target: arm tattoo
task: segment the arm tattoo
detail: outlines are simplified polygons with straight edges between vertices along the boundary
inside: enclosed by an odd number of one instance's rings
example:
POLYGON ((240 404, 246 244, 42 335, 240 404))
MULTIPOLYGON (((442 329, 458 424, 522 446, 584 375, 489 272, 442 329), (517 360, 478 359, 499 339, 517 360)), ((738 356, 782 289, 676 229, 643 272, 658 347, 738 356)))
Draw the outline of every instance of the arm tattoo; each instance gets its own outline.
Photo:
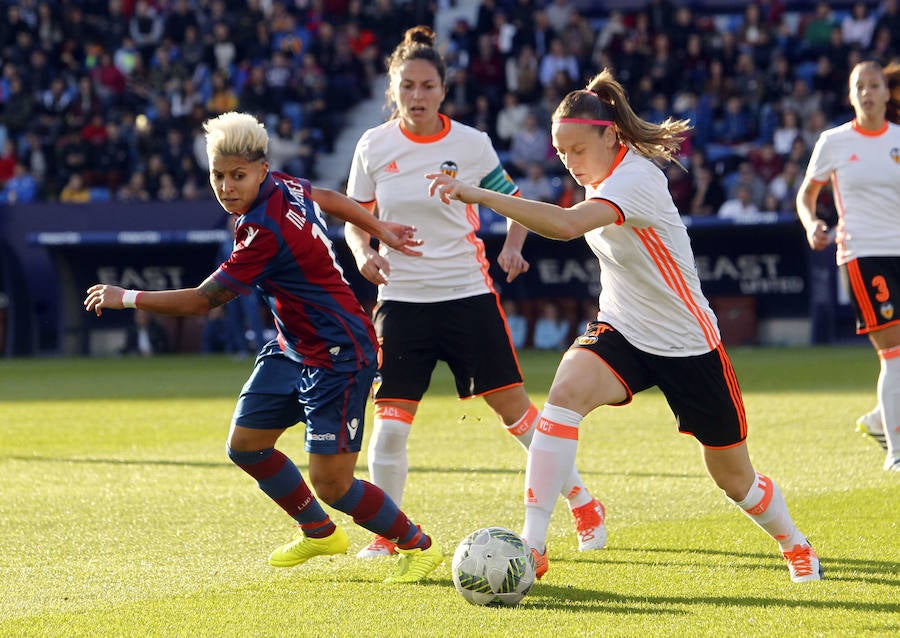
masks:
POLYGON ((223 286, 211 279, 207 279, 197 288, 197 294, 207 300, 211 309, 222 305, 239 296, 239 294, 223 286))

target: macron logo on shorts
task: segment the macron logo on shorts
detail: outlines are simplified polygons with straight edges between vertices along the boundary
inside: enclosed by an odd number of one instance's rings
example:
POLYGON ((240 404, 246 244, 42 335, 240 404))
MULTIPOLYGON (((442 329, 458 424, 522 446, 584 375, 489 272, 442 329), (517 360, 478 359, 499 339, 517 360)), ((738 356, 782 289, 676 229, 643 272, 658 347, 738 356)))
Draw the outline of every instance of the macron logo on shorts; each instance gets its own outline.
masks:
POLYGON ((351 440, 355 439, 358 431, 359 425, 359 418, 355 418, 347 423, 347 428, 350 434, 351 440))

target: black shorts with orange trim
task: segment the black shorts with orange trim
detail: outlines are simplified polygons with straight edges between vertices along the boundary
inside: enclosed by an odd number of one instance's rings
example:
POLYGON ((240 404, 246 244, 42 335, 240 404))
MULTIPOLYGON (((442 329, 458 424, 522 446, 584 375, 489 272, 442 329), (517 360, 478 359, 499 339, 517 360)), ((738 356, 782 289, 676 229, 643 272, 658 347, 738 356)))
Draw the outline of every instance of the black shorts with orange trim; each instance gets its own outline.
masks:
POLYGON ((467 398, 523 383, 522 375, 498 296, 492 292, 467 298, 429 303, 386 301, 377 304, 374 313, 374 324, 381 347, 379 358, 380 385, 376 380, 375 400, 420 401, 429 385, 432 373, 438 361, 445 361, 453 373, 459 398, 467 398))
POLYGON ((591 322, 583 334, 577 338, 572 347, 588 350, 599 356, 620 379, 629 393, 629 403, 632 395, 654 386, 660 387, 675 417, 679 432, 694 436, 704 447, 725 448, 739 444, 747 437, 747 421, 741 392, 733 367, 722 345, 703 355, 680 357, 667 357, 646 353, 634 347, 623 335, 607 323, 591 322))
POLYGON ((860 257, 840 266, 841 275, 849 291, 856 317, 858 334, 868 333, 900 322, 900 257, 874 257, 860 257))

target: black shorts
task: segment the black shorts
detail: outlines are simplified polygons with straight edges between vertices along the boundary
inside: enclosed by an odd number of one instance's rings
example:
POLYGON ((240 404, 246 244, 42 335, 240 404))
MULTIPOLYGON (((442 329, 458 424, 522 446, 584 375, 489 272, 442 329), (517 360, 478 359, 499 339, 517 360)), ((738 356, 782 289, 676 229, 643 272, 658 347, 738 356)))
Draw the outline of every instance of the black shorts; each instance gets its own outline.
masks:
POLYGON ((856 316, 858 334, 868 333, 900 322, 900 257, 860 257, 842 265, 839 270, 849 290, 856 316))
POLYGON ((740 388, 730 361, 722 345, 705 354, 685 357, 666 357, 647 353, 637 349, 616 330, 605 323, 591 322, 584 333, 578 337, 572 347, 588 350, 599 356, 626 387, 629 403, 633 394, 657 385, 664 395, 675 417, 680 432, 694 436, 703 446, 714 448, 731 447, 743 441, 747 435, 747 421, 740 388))
POLYGON ((522 375, 498 296, 490 293, 467 298, 430 303, 383 301, 374 310, 374 325, 381 347, 379 358, 379 379, 374 383, 376 400, 393 400, 420 401, 429 385, 432 373, 438 361, 445 361, 454 375, 458 397, 467 398, 523 383, 522 375))

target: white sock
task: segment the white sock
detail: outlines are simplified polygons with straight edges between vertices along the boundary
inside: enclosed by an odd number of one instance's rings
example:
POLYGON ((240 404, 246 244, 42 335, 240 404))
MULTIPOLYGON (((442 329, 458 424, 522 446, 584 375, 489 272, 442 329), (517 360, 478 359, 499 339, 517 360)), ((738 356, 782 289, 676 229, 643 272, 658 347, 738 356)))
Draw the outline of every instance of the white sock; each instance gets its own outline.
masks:
POLYGON ((529 447, 525 481, 525 522, 522 535, 529 544, 540 551, 544 551, 550 518, 558 496, 571 473, 576 456, 578 443, 578 428, 583 416, 574 411, 549 404, 544 405, 544 410, 529 447))
MULTIPOLYGON (((525 414, 513 424, 505 426, 508 432, 517 439, 526 451, 529 449, 537 425, 540 419, 541 414, 532 403, 525 414)), ((577 469, 573 464, 572 470, 565 482, 560 492, 563 497, 567 499, 570 510, 585 505, 593 501, 593 497, 585 486, 577 469)))
POLYGON ((757 473, 753 485, 743 500, 739 502, 734 501, 754 522, 778 542, 783 550, 789 550, 795 545, 806 543, 804 535, 800 532, 792 520, 782 494, 777 484, 768 477, 757 473))
POLYGON ((881 363, 881 369, 877 385, 877 392, 887 446, 887 457, 885 465, 886 469, 890 467, 894 460, 900 458, 900 346, 882 350, 878 352, 881 363))
POLYGON ((372 436, 370 440, 367 455, 370 476, 374 484, 382 489, 400 506, 408 474, 407 442, 410 432, 414 414, 392 406, 376 405, 372 436))

